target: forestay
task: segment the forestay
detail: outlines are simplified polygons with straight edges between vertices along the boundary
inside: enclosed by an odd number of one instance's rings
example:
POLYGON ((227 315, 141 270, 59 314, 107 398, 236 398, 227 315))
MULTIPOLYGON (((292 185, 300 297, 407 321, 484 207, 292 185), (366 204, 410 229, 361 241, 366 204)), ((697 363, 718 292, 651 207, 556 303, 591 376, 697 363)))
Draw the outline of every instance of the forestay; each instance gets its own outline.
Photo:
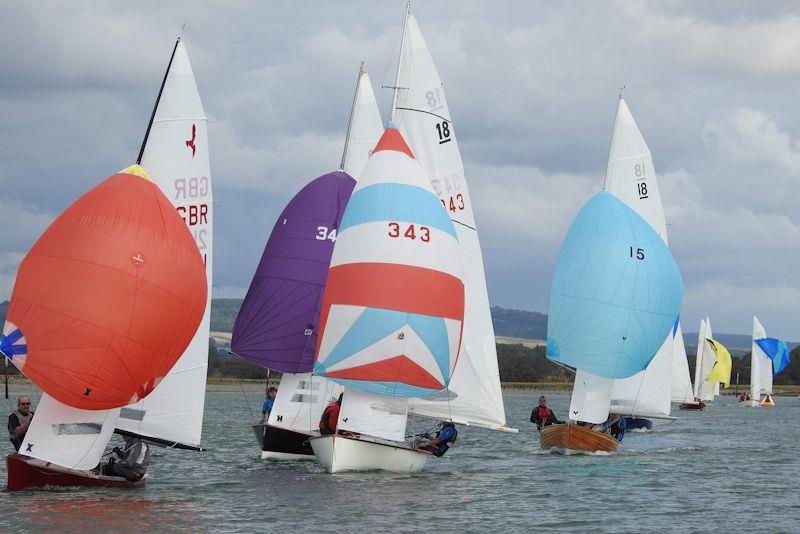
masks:
POLYGON ((343 430, 394 441, 404 442, 409 398, 393 397, 352 389, 347 389, 344 394, 338 422, 337 430, 343 430))
POLYGON ((454 222, 459 241, 465 291, 465 313, 461 352, 448 392, 428 398, 411 400, 410 412, 422 416, 497 429, 504 427, 506 423, 482 254, 472 204, 456 135, 441 80, 415 17, 409 11, 406 22, 397 81, 398 90, 395 117, 398 128, 403 134, 441 202, 454 222))
POLYGON ((43 393, 36 411, 19 452, 25 455, 65 467, 78 470, 90 470, 97 466, 114 431, 120 408, 108 410, 83 410, 66 405, 43 393))
POLYGON ((151 395, 144 400, 121 411, 118 429, 164 442, 196 447, 200 444, 203 417, 209 343, 210 307, 212 279, 212 241, 213 207, 206 118, 185 46, 180 39, 176 44, 154 112, 153 121, 143 144, 141 163, 184 219, 204 260, 208 292, 204 316, 189 346, 169 373, 151 395))
MULTIPOLYGON (((625 203, 647 222, 667 244, 667 234, 665 218, 651 153, 624 99, 620 96, 614 125, 604 188, 625 203)), ((648 367, 643 371, 625 379, 616 380, 613 387, 611 409, 613 413, 658 417, 669 416, 671 406, 670 399, 673 340, 671 331, 665 338, 648 367)))

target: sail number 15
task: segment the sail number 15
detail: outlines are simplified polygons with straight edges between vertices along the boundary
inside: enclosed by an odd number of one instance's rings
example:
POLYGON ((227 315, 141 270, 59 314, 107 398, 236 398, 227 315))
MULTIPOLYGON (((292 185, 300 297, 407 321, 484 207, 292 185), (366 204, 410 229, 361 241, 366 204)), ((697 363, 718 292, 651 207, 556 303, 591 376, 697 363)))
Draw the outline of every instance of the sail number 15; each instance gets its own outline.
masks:
POLYGON ((644 250, 640 248, 634 249, 633 247, 629 247, 629 254, 631 258, 634 258, 639 260, 643 260, 645 259, 645 255, 644 250))

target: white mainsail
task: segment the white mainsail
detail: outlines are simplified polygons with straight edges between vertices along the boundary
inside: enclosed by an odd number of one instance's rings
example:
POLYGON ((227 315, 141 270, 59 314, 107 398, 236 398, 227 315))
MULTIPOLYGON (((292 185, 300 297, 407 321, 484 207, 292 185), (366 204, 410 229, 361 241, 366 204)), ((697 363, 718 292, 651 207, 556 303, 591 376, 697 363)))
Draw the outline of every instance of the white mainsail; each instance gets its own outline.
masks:
POLYGON ((184 353, 169 373, 148 397, 137 403, 121 410, 117 429, 149 438, 156 442, 194 448, 199 447, 202 427, 209 343, 210 309, 212 278, 212 238, 213 208, 207 130, 207 121, 185 45, 180 39, 176 44, 154 112, 153 120, 145 139, 140 157, 141 164, 183 217, 192 234, 205 261, 208 284, 208 298, 204 316, 194 337, 184 353))
POLYGON ((470 196, 453 124, 440 78, 418 24, 409 7, 407 11, 397 76, 396 103, 392 111, 393 118, 455 225, 460 245, 465 293, 465 313, 461 351, 447 394, 410 401, 409 412, 420 416, 506 431, 506 421, 499 375, 494 334, 490 311, 480 244, 470 196))
POLYGON ((677 324, 677 328, 673 334, 673 350, 671 390, 671 399, 673 402, 686 403, 691 403, 694 399, 694 394, 691 381, 689 366, 680 324, 677 324))
POLYGON ((43 393, 35 414, 19 452, 24 455, 46 461, 60 466, 78 470, 90 470, 98 465, 113 434, 121 408, 109 410, 83 410, 66 405, 43 393))
POLYGON ((709 401, 713 400, 719 384, 708 383, 705 379, 711 371, 716 362, 713 350, 706 340, 712 336, 709 318, 701 319, 700 329, 698 335, 698 342, 696 354, 695 379, 694 390, 695 397, 703 401, 709 401))
MULTIPOLYGON (((660 193, 651 153, 624 99, 620 96, 614 124, 604 188, 624 202, 649 223, 667 244, 667 228, 660 193)), ((671 331, 646 369, 628 378, 615 380, 611 396, 611 411, 618 414, 657 417, 669 417, 671 405, 671 376, 673 341, 671 331)))
POLYGON ((364 168, 371 152, 383 133, 383 125, 372 85, 368 74, 362 62, 360 70, 350 118, 342 160, 341 167, 344 172, 357 180, 364 168))
POLYGON ((772 394, 773 370, 773 365, 772 361, 756 342, 757 339, 763 339, 767 337, 765 329, 755 314, 753 320, 751 363, 751 371, 750 386, 751 398, 756 401, 760 400, 762 394, 772 394))

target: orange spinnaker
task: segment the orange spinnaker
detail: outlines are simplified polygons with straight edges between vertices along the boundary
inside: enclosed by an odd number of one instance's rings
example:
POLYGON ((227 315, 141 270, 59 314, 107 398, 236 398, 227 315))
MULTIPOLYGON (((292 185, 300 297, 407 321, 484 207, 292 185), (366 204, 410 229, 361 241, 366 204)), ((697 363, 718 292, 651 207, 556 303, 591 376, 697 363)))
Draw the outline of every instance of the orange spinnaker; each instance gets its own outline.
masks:
POLYGON ((112 176, 76 200, 41 236, 20 265, 3 334, 17 331, 15 337, 24 336, 12 360, 37 386, 64 404, 83 409, 107 409, 127 405, 148 395, 178 360, 194 336, 204 313, 208 291, 204 263, 192 236, 176 210, 155 184, 141 177, 123 173, 112 176))

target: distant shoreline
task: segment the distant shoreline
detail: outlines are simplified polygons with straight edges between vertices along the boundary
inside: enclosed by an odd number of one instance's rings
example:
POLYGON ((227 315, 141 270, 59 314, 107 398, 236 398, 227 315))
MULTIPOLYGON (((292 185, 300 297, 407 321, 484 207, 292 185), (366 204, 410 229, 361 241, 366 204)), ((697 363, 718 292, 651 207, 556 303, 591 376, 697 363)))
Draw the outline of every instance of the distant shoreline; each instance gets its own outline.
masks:
MULTIPOLYGON (((243 379, 224 377, 208 377, 206 390, 210 392, 229 392, 262 393, 268 385, 265 379, 243 379)), ((572 390, 572 383, 550 382, 502 382, 502 389, 507 394, 519 393, 524 394, 536 391, 544 391, 559 394, 570 394, 572 390)), ((798 396, 800 392, 800 385, 780 385, 775 387, 774 396, 798 396)), ((24 376, 9 375, 9 385, 33 387, 32 383, 24 376)), ((737 390, 733 388, 725 388, 721 390, 721 395, 735 395, 737 390)), ((749 385, 743 384, 738 387, 738 392, 749 392, 749 385)), ((279 378, 271 378, 268 384, 277 387, 279 383, 279 378)))

